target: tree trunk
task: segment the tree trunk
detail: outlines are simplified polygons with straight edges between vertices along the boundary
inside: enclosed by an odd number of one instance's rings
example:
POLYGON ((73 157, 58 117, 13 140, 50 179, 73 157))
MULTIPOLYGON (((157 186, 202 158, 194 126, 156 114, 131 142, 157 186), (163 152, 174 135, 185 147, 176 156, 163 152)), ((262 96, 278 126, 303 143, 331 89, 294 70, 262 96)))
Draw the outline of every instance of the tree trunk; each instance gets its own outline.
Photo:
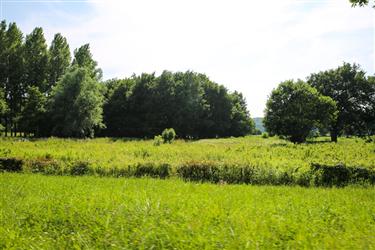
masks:
POLYGON ((338 134, 337 129, 332 129, 330 133, 331 137, 331 141, 334 142, 336 142, 337 144, 338 138, 338 134))

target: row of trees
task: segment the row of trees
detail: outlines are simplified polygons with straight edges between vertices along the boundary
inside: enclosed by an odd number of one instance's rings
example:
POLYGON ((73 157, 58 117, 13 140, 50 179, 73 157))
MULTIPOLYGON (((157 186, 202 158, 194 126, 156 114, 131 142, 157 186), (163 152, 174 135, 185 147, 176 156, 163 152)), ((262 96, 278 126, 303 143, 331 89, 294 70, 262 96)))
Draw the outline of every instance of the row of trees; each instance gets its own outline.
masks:
POLYGON ((366 77, 365 73, 358 65, 354 64, 344 63, 343 65, 335 69, 320 72, 312 74, 308 77, 306 82, 301 80, 295 81, 291 80, 281 83, 271 94, 267 102, 265 113, 264 125, 269 133, 279 135, 285 136, 294 142, 299 143, 305 141, 311 131, 319 129, 324 134, 329 132, 332 141, 337 142, 337 137, 343 134, 348 135, 366 136, 375 134, 375 76, 366 77))
POLYGON ((231 93, 223 86, 210 81, 207 76, 189 71, 173 73, 165 70, 159 77, 152 74, 144 74, 120 80, 116 79, 101 82, 102 73, 92 55, 88 44, 76 49, 72 60, 67 39, 57 33, 48 49, 42 28, 36 28, 25 39, 15 23, 6 24, 3 20, 0 31, 0 120, 6 135, 20 132, 37 136, 92 137, 94 133, 105 136, 153 137, 168 127, 173 127, 180 137, 202 138, 207 137, 240 136, 253 132, 254 126, 247 109, 244 97, 238 92, 231 93))
POLYGON ((79 67, 83 67, 93 71, 92 76, 100 79, 100 70, 96 70, 96 63, 92 58, 87 44, 74 51, 74 59, 71 63, 71 55, 69 46, 66 39, 60 34, 56 34, 49 48, 48 49, 42 28, 36 28, 24 38, 22 33, 15 23, 10 23, 8 26, 4 20, 0 24, 0 82, 1 102, 5 104, 0 111, 0 122, 5 130, 5 134, 16 134, 17 131, 40 133, 39 129, 42 122, 42 115, 46 110, 46 103, 52 96, 54 86, 70 68, 79 67), (38 131, 35 131, 34 127, 38 127, 38 131))
POLYGON ((166 70, 158 77, 153 74, 144 74, 121 80, 112 80, 107 83, 108 90, 104 107, 104 122, 108 128, 102 132, 109 136, 122 136, 149 137, 160 133, 164 128, 173 127, 178 135, 184 137, 202 138, 245 135, 253 131, 254 125, 247 110, 244 98, 239 92, 231 93, 223 86, 210 81, 208 77, 203 74, 198 74, 190 71, 173 73, 166 70))

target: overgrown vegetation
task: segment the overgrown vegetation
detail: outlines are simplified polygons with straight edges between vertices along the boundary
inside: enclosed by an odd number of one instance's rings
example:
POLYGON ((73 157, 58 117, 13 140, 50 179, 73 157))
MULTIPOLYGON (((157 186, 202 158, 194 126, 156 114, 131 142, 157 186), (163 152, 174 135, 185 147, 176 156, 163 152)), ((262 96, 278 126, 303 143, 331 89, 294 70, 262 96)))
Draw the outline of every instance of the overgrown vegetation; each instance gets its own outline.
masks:
MULTIPOLYGON (((327 138, 310 139, 308 143, 297 145, 271 136, 266 140, 259 136, 252 136, 243 138, 198 140, 193 142, 178 140, 172 144, 164 143, 161 136, 158 140, 159 146, 155 148, 155 140, 100 139, 88 140, 54 139, 23 141, 10 138, 1 140, 0 157, 1 161, 9 161, 20 162, 15 171, 60 175, 90 175, 119 177, 146 176, 161 178, 178 177, 186 180, 217 183, 222 182, 238 184, 283 185, 318 186, 343 186, 351 184, 368 185, 375 184, 375 144, 359 138, 342 138, 338 144, 329 143, 327 138)), ((9 171, 13 169, 3 168, 0 163, 0 170, 9 171)))

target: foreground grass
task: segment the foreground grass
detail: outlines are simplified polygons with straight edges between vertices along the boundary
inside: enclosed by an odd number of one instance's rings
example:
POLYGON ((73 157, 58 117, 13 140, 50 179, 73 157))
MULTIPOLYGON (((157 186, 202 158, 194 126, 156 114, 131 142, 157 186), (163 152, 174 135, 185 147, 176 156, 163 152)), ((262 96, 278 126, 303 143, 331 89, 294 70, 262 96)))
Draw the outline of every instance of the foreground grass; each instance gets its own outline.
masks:
POLYGON ((339 189, 258 186, 244 185, 223 185, 188 183, 178 180, 134 179, 86 177, 50 176, 2 173, 0 179, 0 248, 31 249, 115 248, 144 248, 211 249, 224 248, 229 249, 264 248, 367 249, 375 249, 375 189, 350 187, 339 189))

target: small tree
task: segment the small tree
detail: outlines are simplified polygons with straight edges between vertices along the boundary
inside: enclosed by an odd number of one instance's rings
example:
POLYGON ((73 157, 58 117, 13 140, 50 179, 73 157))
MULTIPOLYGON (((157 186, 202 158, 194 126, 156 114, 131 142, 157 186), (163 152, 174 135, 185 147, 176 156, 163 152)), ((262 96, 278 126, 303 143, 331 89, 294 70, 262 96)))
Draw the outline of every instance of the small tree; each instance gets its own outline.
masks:
POLYGON ((163 131, 161 136, 162 136, 164 144, 165 143, 172 143, 174 140, 176 136, 175 130, 172 128, 168 128, 170 129, 164 129, 164 131, 163 131))
POLYGON ((327 126, 336 116, 336 106, 334 101, 329 97, 322 96, 317 90, 300 80, 296 82, 291 80, 289 81, 283 82, 274 90, 272 92, 267 102, 265 113, 264 125, 269 133, 284 136, 294 143, 300 143, 304 142, 312 129, 323 126, 327 126))
POLYGON ((50 111, 53 122, 52 134, 57 136, 68 137, 94 137, 94 127, 103 127, 102 120, 102 113, 103 97, 100 90, 100 86, 96 79, 92 78, 91 72, 85 68, 79 68, 73 67, 70 71, 65 74, 54 89, 52 95, 52 101, 50 107, 50 111))

